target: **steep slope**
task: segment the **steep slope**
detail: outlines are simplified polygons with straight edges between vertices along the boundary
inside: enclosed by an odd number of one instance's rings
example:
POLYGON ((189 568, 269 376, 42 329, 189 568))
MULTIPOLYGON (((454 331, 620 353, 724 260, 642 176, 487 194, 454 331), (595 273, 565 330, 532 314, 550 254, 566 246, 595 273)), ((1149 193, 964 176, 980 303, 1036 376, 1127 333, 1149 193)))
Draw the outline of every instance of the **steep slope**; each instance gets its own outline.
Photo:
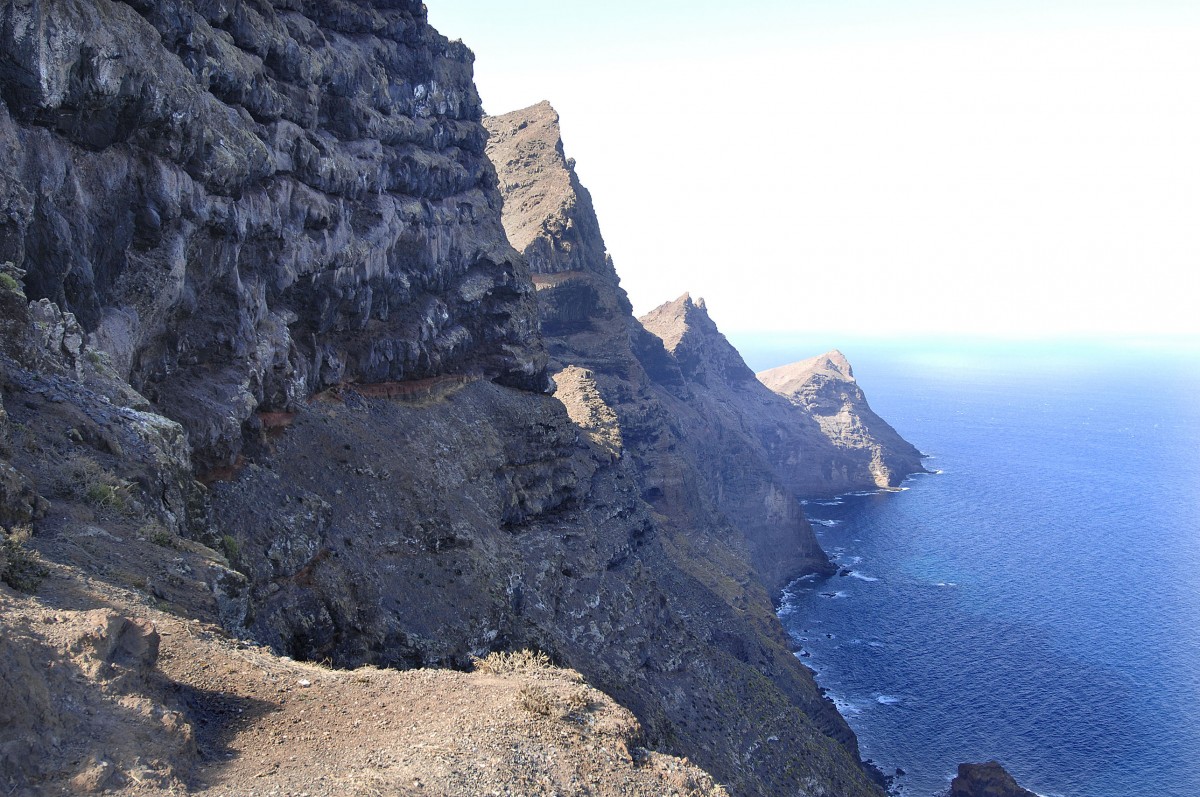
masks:
MULTIPOLYGON (((846 779, 833 794, 867 788, 854 761, 856 747, 853 735, 790 652, 772 609, 770 592, 798 573, 825 570, 829 566, 795 500, 771 468, 760 444, 735 414, 712 413, 690 385, 694 363, 680 361, 638 323, 606 253, 589 196, 564 153, 555 110, 545 102, 529 108, 484 120, 491 134, 488 148, 505 194, 504 223, 513 240, 523 243, 534 272, 540 320, 560 400, 594 445, 627 474, 651 508, 659 532, 655 539, 668 561, 653 564, 658 573, 674 567, 696 580, 697 586, 681 583, 670 590, 689 628, 706 637, 711 653, 727 655, 762 674, 754 701, 795 715, 798 708, 824 732, 846 746, 834 759, 846 779)), ((746 767, 713 745, 713 738, 740 738, 746 751, 745 723, 755 724, 740 705, 728 705, 716 712, 705 711, 701 727, 677 725, 672 731, 679 749, 740 792, 785 793, 814 785, 812 742, 779 736, 775 742, 753 745, 755 778, 747 778, 746 767)), ((756 382, 753 373, 742 364, 742 378, 785 407, 795 410, 756 382)), ((701 357, 706 368, 721 369, 721 364, 701 357)), ((642 705, 618 692, 636 711, 642 705)))
POLYGON ((815 420, 834 450, 822 452, 828 473, 844 473, 849 480, 863 481, 870 477, 878 487, 896 487, 908 474, 924 472, 921 453, 901 437, 890 425, 871 410, 863 393, 856 382, 850 364, 840 351, 834 350, 822 355, 759 373, 756 377, 768 388, 787 399, 815 420))
POLYGON ((543 656, 489 656, 472 673, 422 670, 403 673, 367 668, 347 672, 287 659, 248 640, 228 637, 219 626, 245 608, 246 577, 229 568, 228 558, 239 559, 235 538, 221 540, 224 554, 180 535, 196 491, 182 427, 156 413, 85 343, 75 318, 45 300, 29 303, 21 289, 22 271, 3 263, 0 282, 0 562, 0 785, 13 794, 227 794, 253 788, 319 795, 398 793, 463 797, 496 792, 549 795, 586 788, 596 795, 724 795, 696 766, 642 748, 646 738, 634 717, 572 672, 552 668, 543 656))

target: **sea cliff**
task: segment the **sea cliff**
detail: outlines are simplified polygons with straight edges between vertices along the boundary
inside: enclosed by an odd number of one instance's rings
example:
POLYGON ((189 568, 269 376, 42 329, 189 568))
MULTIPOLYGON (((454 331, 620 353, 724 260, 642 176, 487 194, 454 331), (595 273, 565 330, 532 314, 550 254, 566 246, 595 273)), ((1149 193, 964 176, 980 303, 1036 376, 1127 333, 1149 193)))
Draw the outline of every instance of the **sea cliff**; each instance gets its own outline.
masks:
MULTIPOLYGON (((236 2, 62 2, 6 4, 0 12, 0 251, 4 333, 0 441, 5 587, 3 781, 19 791, 218 788, 245 777, 263 739, 281 734, 271 719, 317 695, 321 712, 346 699, 380 701, 338 674, 366 667, 468 669, 498 652, 533 648, 579 675, 544 675, 543 665, 512 672, 518 751, 543 732, 609 727, 634 768, 660 764, 700 790, 722 782, 731 794, 878 794, 848 727, 790 651, 770 598, 790 576, 830 568, 796 500, 811 484, 837 489, 878 483, 870 469, 831 478, 793 442, 822 429, 808 409, 763 387, 720 334, 702 303, 684 297, 640 321, 634 318, 548 105, 485 121, 471 77, 471 52, 430 29, 420 2, 236 2), (570 690, 578 677, 632 711, 633 721, 601 699, 570 690), (298 667, 297 659, 326 664, 328 680, 298 667), (528 713, 561 725, 521 724, 528 713), (92 719, 71 718, 85 699, 92 719)), ((327 794, 381 787, 433 794, 472 793, 485 781, 429 783, 375 761, 372 779, 325 781, 327 794)), ((493 782, 545 794, 587 771, 598 793, 617 793, 595 761, 556 781, 542 747, 530 767, 493 782)), ((340 744, 337 723, 289 716, 312 725, 292 743, 340 744)), ((279 762, 260 771, 264 784, 302 782, 310 768, 279 775, 279 762)), ((401 710, 359 737, 354 744, 382 743, 401 710)), ((477 687, 447 678, 448 703, 477 687)), ((598 742, 581 735, 564 756, 598 742)), ((354 719, 377 720, 365 701, 354 719)))

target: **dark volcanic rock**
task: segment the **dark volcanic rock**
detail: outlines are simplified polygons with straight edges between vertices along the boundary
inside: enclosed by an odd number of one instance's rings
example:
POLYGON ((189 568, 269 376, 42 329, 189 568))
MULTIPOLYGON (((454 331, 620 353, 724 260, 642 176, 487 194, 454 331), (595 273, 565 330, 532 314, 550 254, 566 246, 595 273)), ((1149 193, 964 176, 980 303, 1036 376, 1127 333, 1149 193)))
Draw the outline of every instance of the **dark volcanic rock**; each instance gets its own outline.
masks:
POLYGON ((959 764, 958 775, 952 780, 950 797, 1037 797, 1036 794, 1020 787, 1008 772, 996 760, 981 764, 959 764))
POLYGON ((0 258, 27 270, 30 299, 48 298, 74 315, 132 384, 187 428, 200 465, 232 464, 242 448, 243 426, 256 410, 294 411, 311 393, 335 384, 421 378, 449 372, 474 373, 536 391, 544 387, 543 358, 536 343, 530 283, 498 224, 495 178, 486 156, 469 50, 429 29, 421 2, 303 2, 203 3, 186 0, 9 4, 0 13, 0 258))

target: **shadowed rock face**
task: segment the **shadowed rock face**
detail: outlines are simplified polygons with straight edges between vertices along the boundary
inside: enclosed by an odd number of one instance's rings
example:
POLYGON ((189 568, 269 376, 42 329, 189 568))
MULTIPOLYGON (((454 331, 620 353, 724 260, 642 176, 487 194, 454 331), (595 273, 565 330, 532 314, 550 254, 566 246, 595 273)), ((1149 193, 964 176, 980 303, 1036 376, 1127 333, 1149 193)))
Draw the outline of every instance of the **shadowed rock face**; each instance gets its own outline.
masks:
POLYGON ((0 14, 0 257, 26 269, 29 298, 48 298, 70 311, 134 386, 187 428, 200 466, 231 464, 241 451, 244 426, 256 410, 295 410, 309 395, 333 384, 421 378, 449 372, 472 372, 526 389, 545 387, 527 276, 499 228, 494 172, 485 156, 480 103, 471 79, 472 54, 429 28, 420 2, 284 2, 196 3, 185 0, 67 0, 53 3, 9 4, 0 14))
MULTIPOLYGON (((664 347, 678 364, 691 393, 691 402, 705 408, 704 416, 723 415, 761 446, 760 455, 790 492, 803 497, 824 497, 855 490, 898 486, 907 475, 924 471, 921 454, 869 408, 845 358, 837 351, 759 374, 757 378, 713 322, 702 299, 695 301, 688 294, 661 306, 639 319, 645 328, 661 339, 664 347)), ((703 437, 702 425, 695 432, 703 437)))

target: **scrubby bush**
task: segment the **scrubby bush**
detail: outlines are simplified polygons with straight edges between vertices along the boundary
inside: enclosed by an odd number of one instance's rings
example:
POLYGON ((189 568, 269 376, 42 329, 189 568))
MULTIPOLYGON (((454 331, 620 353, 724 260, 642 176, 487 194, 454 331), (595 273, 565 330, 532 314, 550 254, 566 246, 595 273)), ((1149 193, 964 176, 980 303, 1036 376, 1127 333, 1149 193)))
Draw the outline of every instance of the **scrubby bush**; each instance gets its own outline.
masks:
POLYGON ((522 688, 518 696, 518 702, 521 708, 538 715, 547 717, 558 714, 555 703, 547 688, 539 686, 527 686, 522 688))
POLYGON ((59 497, 83 501, 103 510, 122 512, 131 509, 130 492, 133 485, 107 470, 92 458, 82 454, 72 454, 62 461, 53 477, 52 488, 59 497))
POLYGON ((523 650, 510 652, 495 651, 482 658, 473 657, 472 661, 475 671, 498 675, 521 673, 526 673, 534 670, 545 669, 552 666, 551 660, 544 652, 538 651, 523 650))
POLYGON ((12 588, 22 592, 32 593, 49 573, 48 569, 43 565, 35 552, 29 550, 25 545, 31 535, 31 529, 18 526, 3 535, 3 539, 0 543, 0 579, 12 588))
POLYGON ((237 559, 240 553, 240 545, 235 537, 226 533, 221 539, 221 548, 228 561, 232 563, 237 559))
POLYGON ((170 531, 160 524, 155 522, 145 524, 139 528, 138 533, 139 539, 146 539, 155 544, 164 547, 171 548, 175 547, 175 538, 170 531))

